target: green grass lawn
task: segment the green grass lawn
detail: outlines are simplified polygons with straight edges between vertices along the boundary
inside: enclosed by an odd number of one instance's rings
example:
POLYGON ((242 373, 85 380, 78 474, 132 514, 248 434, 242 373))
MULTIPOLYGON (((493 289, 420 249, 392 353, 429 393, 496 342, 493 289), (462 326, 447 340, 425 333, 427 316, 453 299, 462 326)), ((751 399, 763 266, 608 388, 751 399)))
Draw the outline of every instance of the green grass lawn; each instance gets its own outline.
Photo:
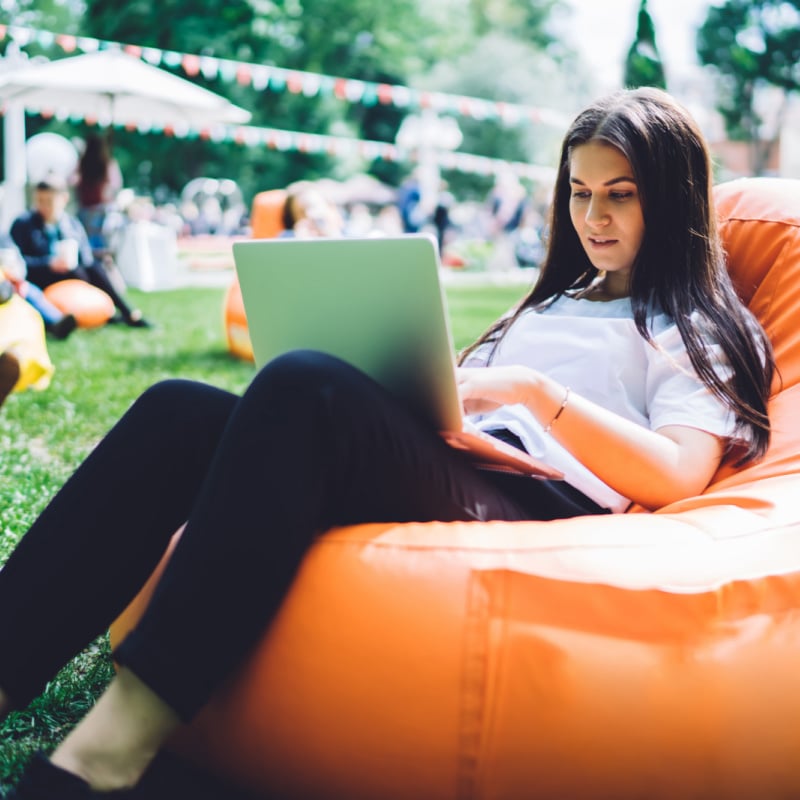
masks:
MULTIPOLYGON (((131 297, 158 326, 152 330, 137 330, 118 325, 77 332, 67 341, 50 341, 49 349, 57 371, 48 390, 12 395, 0 411, 0 563, 4 563, 16 543, 61 484, 136 397, 153 382, 170 377, 196 378, 241 394, 254 374, 254 365, 229 356, 223 330, 222 289, 183 289, 149 294, 131 291, 131 297)), ((104 636, 71 662, 48 686, 46 692, 26 710, 12 714, 0 730, 0 791, 14 782, 31 754, 38 749, 50 749, 86 710, 112 674, 107 641, 104 636)), ((463 348, 521 296, 525 289, 518 287, 448 287, 447 293, 456 349, 463 348)), ((14 613, 14 609, 1 609, 0 613, 14 613)))

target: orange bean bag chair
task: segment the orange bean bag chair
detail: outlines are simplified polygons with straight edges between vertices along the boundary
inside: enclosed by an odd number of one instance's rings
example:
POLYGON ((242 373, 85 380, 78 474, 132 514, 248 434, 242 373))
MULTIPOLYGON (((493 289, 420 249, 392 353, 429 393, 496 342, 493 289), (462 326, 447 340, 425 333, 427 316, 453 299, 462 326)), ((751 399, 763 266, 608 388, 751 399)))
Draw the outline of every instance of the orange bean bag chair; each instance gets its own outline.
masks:
MULTIPOLYGON (((238 279, 235 278, 226 291, 223 303, 223 320, 228 350, 235 357, 248 361, 255 361, 238 279)), ((284 230, 282 213, 287 193, 283 188, 258 192, 253 199, 251 214, 252 238, 274 238, 284 230)))
POLYGON ((252 237, 257 238, 273 238, 277 236, 284 230, 283 219, 283 207, 288 193, 283 189, 274 189, 257 193, 254 197, 251 210, 251 221, 252 237))
POLYGON ((105 325, 114 314, 115 310, 113 300, 105 291, 79 279, 68 279, 48 285, 44 291, 45 297, 64 314, 72 314, 81 328, 93 328, 105 325))
MULTIPOLYGON (((717 187, 718 212, 736 286, 773 338, 781 375, 771 401, 774 441, 763 462, 737 470, 724 465, 706 492, 657 511, 532 523, 376 524, 330 530, 312 548, 280 613, 246 665, 171 745, 207 767, 268 797, 373 800, 522 800, 529 798, 800 798, 800 324, 800 181, 749 178, 717 187)), ((118 640, 146 602, 148 588, 115 625, 111 638, 118 640)))
POLYGON ((226 290, 223 303, 223 321, 228 349, 231 354, 240 359, 254 362, 254 356, 240 285, 238 279, 234 279, 226 290))

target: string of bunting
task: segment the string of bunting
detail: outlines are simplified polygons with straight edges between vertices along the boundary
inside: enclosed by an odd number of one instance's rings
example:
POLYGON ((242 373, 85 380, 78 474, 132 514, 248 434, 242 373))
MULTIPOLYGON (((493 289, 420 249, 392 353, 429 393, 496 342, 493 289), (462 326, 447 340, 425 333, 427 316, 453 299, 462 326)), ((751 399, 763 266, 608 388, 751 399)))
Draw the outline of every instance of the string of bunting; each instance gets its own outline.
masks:
MULTIPOLYGON (((161 126, 149 124, 114 125, 114 127, 144 134, 159 134, 182 139, 197 139, 233 143, 244 146, 262 146, 282 152, 296 152, 344 157, 356 155, 365 159, 406 162, 418 160, 418 155, 390 143, 351 137, 307 133, 267 127, 219 124, 200 129, 185 125, 161 126)), ((488 176, 496 174, 500 168, 510 169, 520 177, 536 181, 551 181, 554 173, 553 168, 522 162, 512 162, 460 152, 438 152, 436 161, 441 168, 488 176)), ((99 120, 88 116, 27 110, 26 112, 73 123, 100 124, 99 120)))
POLYGON ((408 111, 431 109, 439 113, 448 113, 480 120, 499 120, 507 126, 535 123, 565 128, 569 121, 560 112, 550 109, 447 93, 421 90, 398 84, 378 83, 280 67, 128 44, 22 26, 0 26, 0 42, 9 36, 21 47, 34 43, 46 48, 55 45, 68 54, 78 51, 86 53, 109 48, 120 48, 152 65, 181 70, 190 77, 201 75, 208 80, 220 79, 225 82, 249 86, 257 91, 288 92, 309 97, 332 96, 344 102, 369 106, 378 104, 389 105, 408 111))

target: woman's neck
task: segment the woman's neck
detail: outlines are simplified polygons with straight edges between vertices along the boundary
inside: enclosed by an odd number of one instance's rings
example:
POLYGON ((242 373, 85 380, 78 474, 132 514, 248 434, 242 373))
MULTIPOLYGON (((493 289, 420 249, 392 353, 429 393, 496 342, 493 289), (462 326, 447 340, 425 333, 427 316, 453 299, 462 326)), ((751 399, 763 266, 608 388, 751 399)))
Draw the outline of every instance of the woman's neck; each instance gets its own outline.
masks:
POLYGON ((597 277, 588 287, 576 295, 576 299, 586 299, 597 302, 606 302, 630 296, 628 276, 602 272, 597 277))

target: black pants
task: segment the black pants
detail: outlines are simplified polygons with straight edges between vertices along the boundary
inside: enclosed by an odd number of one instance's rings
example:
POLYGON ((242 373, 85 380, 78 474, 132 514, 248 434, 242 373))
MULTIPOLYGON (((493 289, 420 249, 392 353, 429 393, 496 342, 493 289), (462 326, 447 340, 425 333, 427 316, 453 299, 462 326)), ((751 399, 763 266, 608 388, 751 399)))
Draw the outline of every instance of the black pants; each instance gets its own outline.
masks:
POLYGON ((258 374, 242 398, 202 384, 175 380, 158 384, 144 393, 61 489, 17 547, 0 574, 0 685, 18 707, 27 703, 68 659, 106 629, 141 587, 161 557, 174 531, 188 518, 187 527, 141 621, 114 654, 186 720, 191 717, 254 645, 278 608, 303 557, 316 535, 333 525, 365 522, 555 518, 603 511, 568 485, 477 471, 371 379, 335 358, 302 350, 276 359, 258 374))
POLYGON ((42 289, 57 282, 69 279, 77 279, 82 280, 106 292, 111 298, 115 306, 126 320, 130 317, 131 309, 116 290, 102 265, 98 262, 87 267, 81 266, 69 272, 61 273, 56 272, 45 266, 29 267, 27 277, 30 282, 42 289))

